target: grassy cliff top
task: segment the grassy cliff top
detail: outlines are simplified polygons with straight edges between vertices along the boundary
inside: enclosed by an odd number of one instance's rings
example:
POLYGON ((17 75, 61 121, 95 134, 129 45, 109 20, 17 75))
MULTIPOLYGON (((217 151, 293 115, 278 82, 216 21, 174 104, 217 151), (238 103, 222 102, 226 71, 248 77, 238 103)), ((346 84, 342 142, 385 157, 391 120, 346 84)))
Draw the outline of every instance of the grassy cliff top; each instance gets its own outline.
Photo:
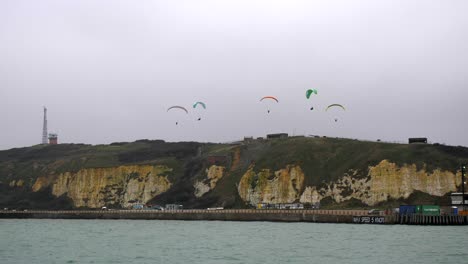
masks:
POLYGON ((40 176, 68 172, 73 172, 86 168, 98 168, 134 164, 151 164, 166 165, 180 169, 179 173, 183 173, 183 167, 189 162, 201 162, 209 156, 226 156, 231 160, 229 166, 235 166, 240 173, 253 165, 256 170, 265 169, 277 170, 285 167, 290 164, 296 164, 301 166, 308 178, 307 182, 317 184, 324 181, 334 180, 346 173, 351 169, 366 171, 369 166, 373 166, 385 159, 400 165, 407 164, 414 164, 429 171, 437 169, 457 171, 461 163, 468 162, 468 148, 441 145, 437 144, 398 144, 378 142, 372 142, 338 138, 298 137, 294 138, 267 140, 255 140, 249 143, 235 144, 223 144, 188 142, 171 143, 160 140, 140 140, 130 143, 124 142, 107 145, 66 144, 52 145, 38 145, 30 147, 0 151, 0 182, 8 182, 12 180, 22 179, 30 183, 40 176), (239 155, 236 164, 232 164, 235 154, 239 155))

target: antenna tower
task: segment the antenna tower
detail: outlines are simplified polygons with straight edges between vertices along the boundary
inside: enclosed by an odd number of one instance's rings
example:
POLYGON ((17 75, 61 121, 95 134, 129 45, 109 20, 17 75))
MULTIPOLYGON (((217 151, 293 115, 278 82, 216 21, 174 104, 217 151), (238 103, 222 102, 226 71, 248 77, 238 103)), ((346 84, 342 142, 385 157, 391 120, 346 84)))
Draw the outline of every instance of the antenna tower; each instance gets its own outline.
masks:
POLYGON ((48 134, 47 129, 47 109, 44 105, 44 114, 43 127, 42 140, 42 144, 48 144, 48 140, 47 135, 48 134))

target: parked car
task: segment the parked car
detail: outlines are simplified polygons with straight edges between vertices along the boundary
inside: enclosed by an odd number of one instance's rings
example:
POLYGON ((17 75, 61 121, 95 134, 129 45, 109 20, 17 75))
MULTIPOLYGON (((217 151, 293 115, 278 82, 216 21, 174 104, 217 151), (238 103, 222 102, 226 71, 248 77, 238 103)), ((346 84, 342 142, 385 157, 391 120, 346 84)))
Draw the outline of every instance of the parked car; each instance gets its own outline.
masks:
POLYGON ((368 211, 368 214, 371 215, 380 215, 380 213, 381 211, 377 209, 372 209, 368 211))
POLYGON ((224 210, 224 208, 222 207, 213 207, 212 208, 208 208, 206 209, 211 211, 212 210, 224 210))
POLYGON ((154 205, 150 207, 152 210, 160 210, 161 211, 165 209, 161 206, 157 205, 154 205))
POLYGON ((145 205, 140 203, 136 203, 138 204, 133 204, 132 207, 132 209, 136 210, 140 210, 145 209, 145 205))

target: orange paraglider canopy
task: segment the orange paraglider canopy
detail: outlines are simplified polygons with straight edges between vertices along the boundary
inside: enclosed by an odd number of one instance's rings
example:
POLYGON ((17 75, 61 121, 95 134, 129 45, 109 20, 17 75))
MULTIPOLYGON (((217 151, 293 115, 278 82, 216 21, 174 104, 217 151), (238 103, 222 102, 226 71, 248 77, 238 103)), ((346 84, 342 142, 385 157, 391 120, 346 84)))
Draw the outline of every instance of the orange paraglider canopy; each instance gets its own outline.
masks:
POLYGON ((279 101, 276 97, 272 96, 266 96, 260 99, 260 101, 262 101, 266 99, 271 99, 277 101, 275 102, 279 102, 279 101))

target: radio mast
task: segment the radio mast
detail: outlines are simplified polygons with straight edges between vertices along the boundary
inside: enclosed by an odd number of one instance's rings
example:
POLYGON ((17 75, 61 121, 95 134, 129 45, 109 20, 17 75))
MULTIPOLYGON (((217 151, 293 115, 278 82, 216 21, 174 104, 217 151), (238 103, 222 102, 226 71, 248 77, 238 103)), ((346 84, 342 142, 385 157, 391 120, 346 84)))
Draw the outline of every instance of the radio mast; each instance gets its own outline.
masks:
POLYGON ((43 127, 42 140, 42 144, 48 144, 48 140, 47 133, 48 135, 47 128, 47 109, 44 105, 44 112, 43 127))

